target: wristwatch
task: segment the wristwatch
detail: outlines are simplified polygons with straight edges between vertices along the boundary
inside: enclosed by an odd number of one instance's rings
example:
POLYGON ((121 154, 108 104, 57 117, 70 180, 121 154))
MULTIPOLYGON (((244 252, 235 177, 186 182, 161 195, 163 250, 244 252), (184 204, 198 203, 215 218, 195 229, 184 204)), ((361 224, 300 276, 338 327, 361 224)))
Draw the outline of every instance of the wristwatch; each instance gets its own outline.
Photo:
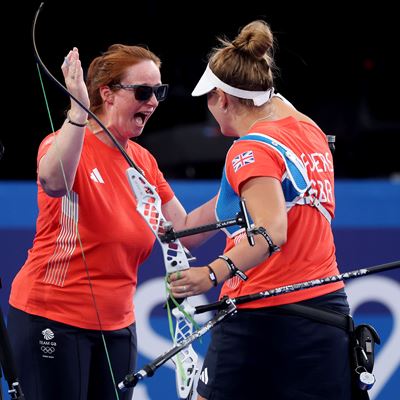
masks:
POLYGON ((218 283, 216 275, 214 271, 210 265, 207 265, 207 267, 209 270, 209 277, 212 282, 212 283, 214 287, 218 285, 218 283))

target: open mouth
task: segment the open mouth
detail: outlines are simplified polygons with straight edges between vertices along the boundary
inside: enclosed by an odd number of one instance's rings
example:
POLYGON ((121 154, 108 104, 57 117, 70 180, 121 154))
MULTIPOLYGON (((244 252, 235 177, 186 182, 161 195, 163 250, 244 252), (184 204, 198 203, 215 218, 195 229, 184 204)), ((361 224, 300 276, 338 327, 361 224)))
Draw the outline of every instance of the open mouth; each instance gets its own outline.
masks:
POLYGON ((143 125, 145 122, 147 118, 147 115, 141 112, 139 112, 134 114, 134 118, 135 122, 139 125, 143 125))
POLYGON ((139 125, 144 125, 145 123, 149 118, 151 114, 152 113, 144 112, 138 112, 134 114, 134 118, 135 122, 139 125))

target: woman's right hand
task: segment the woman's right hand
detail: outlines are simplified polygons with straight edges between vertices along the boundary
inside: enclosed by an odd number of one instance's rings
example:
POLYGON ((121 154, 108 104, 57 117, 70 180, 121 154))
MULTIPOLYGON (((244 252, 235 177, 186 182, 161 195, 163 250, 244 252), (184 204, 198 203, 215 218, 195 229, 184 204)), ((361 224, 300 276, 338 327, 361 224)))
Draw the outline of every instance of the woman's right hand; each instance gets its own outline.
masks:
MULTIPOLYGON (((38 178, 43 189, 50 197, 60 197, 65 195, 73 186, 82 150, 85 133, 85 125, 87 121, 88 113, 75 101, 71 98, 71 107, 68 113, 68 118, 64 123, 60 131, 57 135, 57 142, 53 139, 53 144, 49 147, 46 153, 40 160, 38 170, 38 178)), ((61 67, 64 77, 67 90, 84 106, 89 108, 90 102, 87 88, 84 79, 78 50, 75 46, 68 54, 61 67)))
MULTIPOLYGON (((61 67, 64 77, 66 86, 69 92, 80 101, 85 106, 88 108, 90 107, 90 102, 87 88, 85 82, 78 49, 75 46, 68 54, 65 58, 63 63, 61 67)), ((75 114, 80 112, 87 114, 75 101, 71 100, 71 113, 75 114)))

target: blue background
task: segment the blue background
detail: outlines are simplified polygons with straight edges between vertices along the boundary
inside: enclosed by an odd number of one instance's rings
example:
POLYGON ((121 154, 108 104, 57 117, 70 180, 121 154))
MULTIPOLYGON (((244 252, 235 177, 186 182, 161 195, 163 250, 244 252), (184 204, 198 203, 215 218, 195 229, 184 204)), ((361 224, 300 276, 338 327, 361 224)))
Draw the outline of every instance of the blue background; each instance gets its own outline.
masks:
MULTIPOLYGON (((400 259, 400 182, 381 180, 341 180, 336 182, 336 217, 333 224, 339 264, 342 272, 389 262, 400 259)), ((382 343, 377 349, 375 372, 377 382, 371 392, 371 399, 391 400, 397 397, 400 389, 400 269, 350 281, 346 284, 350 302, 356 322, 372 323, 381 335, 382 343)), ((0 182, 0 276, 3 282, 3 288, 0 292, 0 303, 6 313, 9 290, 13 277, 25 260, 27 250, 31 247, 35 229, 36 213, 36 183, 30 182, 0 182)), ((139 344, 138 367, 142 367, 171 346, 165 313, 160 306, 164 298, 162 278, 164 271, 160 247, 156 245, 152 255, 140 269, 138 290, 136 298, 139 344)), ((154 377, 144 380, 137 386, 135 399, 176 399, 174 371, 168 363, 157 371, 154 377)), ((217 181, 174 181, 171 186, 187 210, 191 210, 215 194, 218 187, 217 181)), ((198 265, 209 261, 222 251, 224 244, 223 234, 218 234, 213 240, 194 251, 198 265)), ((193 344, 199 354, 204 356, 209 340, 208 333, 202 341, 193 344)), ((196 300, 200 302, 215 300, 217 293, 214 289, 207 296, 196 300)))

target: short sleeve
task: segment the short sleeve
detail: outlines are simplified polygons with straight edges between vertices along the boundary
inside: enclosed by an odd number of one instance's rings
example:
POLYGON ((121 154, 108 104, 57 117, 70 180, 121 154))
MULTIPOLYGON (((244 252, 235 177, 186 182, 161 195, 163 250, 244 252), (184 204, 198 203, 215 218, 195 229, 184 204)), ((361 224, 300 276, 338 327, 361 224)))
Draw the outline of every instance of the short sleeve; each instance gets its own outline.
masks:
POLYGON ((57 133, 52 133, 45 137, 39 146, 37 158, 37 166, 38 166, 41 159, 47 152, 54 141, 57 133))
POLYGON ((171 200, 174 196, 174 193, 172 189, 168 183, 165 179, 161 171, 159 169, 157 175, 157 189, 162 201, 162 204, 164 204, 171 200))
POLYGON ((234 191, 238 194, 242 184, 251 178, 260 177, 272 177, 281 181, 285 171, 285 164, 278 152, 263 143, 252 140, 240 140, 235 142, 228 152, 225 165, 227 178, 234 191))

